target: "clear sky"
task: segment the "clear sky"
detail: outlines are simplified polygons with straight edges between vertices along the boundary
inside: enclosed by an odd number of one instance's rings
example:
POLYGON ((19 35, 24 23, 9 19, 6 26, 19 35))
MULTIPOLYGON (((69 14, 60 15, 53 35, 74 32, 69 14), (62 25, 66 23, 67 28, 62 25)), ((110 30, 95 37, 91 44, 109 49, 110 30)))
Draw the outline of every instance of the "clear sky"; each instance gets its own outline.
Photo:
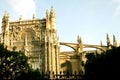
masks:
POLYGON ((50 10, 51 6, 53 6, 55 10, 56 14, 56 26, 57 32, 59 36, 59 41, 64 42, 77 42, 77 36, 80 35, 84 44, 100 44, 100 41, 102 41, 105 46, 106 44, 106 33, 108 33, 112 43, 113 41, 113 34, 115 35, 118 41, 119 44, 120 42, 120 0, 0 0, 0 23, 1 21, 5 10, 6 11, 9 13, 10 17, 10 21, 19 20, 19 16, 22 15, 23 17, 23 19, 31 19, 33 14, 37 15, 36 16, 36 18, 45 18, 45 13, 47 9, 50 10))

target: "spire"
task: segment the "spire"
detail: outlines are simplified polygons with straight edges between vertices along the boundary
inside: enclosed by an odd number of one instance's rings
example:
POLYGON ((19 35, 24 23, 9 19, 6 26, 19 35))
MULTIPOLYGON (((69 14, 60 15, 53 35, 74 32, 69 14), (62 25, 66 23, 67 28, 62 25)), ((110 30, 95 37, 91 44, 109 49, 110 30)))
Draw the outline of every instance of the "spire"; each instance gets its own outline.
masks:
POLYGON ((49 18, 49 14, 47 9, 46 12, 46 28, 49 29, 50 27, 49 18))
POLYGON ((49 14, 47 9, 46 11, 46 19, 50 18, 49 17, 49 14))
POLYGON ((100 46, 103 46, 102 41, 100 41, 100 46))
POLYGON ((107 46, 110 46, 111 45, 109 35, 108 37, 108 33, 106 39, 107 37, 107 46))
POLYGON ((117 41, 115 35, 113 35, 113 46, 115 47, 119 46, 117 44, 117 41))
POLYGON ((79 54, 82 50, 83 52, 83 46, 82 42, 81 37, 80 38, 78 34, 78 40, 77 38, 78 45, 77 46, 78 52, 79 54))
POLYGON ((33 20, 35 20, 35 14, 33 14, 33 20))
POLYGON ((77 41, 78 43, 82 43, 81 36, 80 38, 78 34, 78 38, 77 41))
POLYGON ((4 13, 4 15, 2 19, 2 24, 3 32, 7 32, 5 33, 9 34, 9 15, 6 10, 4 13))
POLYGON ((9 16, 6 10, 4 13, 4 16, 9 16))
POLYGON ((49 17, 50 23, 50 27, 51 29, 55 29, 56 21, 55 15, 55 11, 54 11, 53 7, 51 7, 50 16, 49 17))
POLYGON ((21 14, 19 20, 21 21, 22 20, 22 16, 21 14))
POLYGON ((50 14, 50 18, 55 18, 55 12, 53 6, 51 8, 50 14))
POLYGON ((4 14, 2 21, 4 21, 2 22, 6 21, 4 22, 9 21, 9 15, 7 11, 5 11, 4 14))

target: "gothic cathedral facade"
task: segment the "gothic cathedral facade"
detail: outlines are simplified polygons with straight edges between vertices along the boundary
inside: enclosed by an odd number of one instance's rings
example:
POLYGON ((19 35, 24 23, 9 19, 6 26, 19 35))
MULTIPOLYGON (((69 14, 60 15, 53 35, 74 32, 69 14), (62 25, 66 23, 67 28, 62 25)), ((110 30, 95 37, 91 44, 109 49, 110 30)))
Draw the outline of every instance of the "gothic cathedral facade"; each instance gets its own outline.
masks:
POLYGON ((73 73, 75 71, 79 72, 83 74, 84 72, 84 68, 82 65, 83 60, 84 62, 86 61, 85 54, 90 52, 88 52, 83 50, 83 48, 90 48, 88 47, 96 48, 102 51, 107 51, 105 50, 111 49, 111 45, 117 47, 117 41, 114 35, 113 36, 113 45, 111 43, 108 35, 108 33, 106 38, 107 43, 107 47, 106 45, 102 45, 102 43, 99 45, 95 45, 83 44, 81 39, 78 35, 77 43, 73 43, 59 42, 59 39, 57 35, 56 25, 56 21, 55 12, 53 8, 52 6, 50 12, 46 11, 46 18, 40 19, 35 18, 35 15, 33 15, 32 19, 26 20, 22 20, 22 16, 21 15, 18 21, 9 21, 9 16, 7 12, 4 13, 2 20, 2 32, 0 35, 0 43, 4 43, 4 46, 7 46, 8 49, 12 51, 12 50, 24 52, 26 56, 30 57, 28 62, 31 66, 34 69, 38 69, 41 71, 45 72, 49 72, 50 71, 56 73, 54 74, 59 74, 61 70, 62 71, 68 71, 73 73), (60 45, 65 45, 71 47, 74 51, 65 52, 61 52, 60 49, 60 45))
POLYGON ((8 49, 11 50, 15 49, 17 51, 21 51, 25 53, 25 55, 29 57, 29 62, 32 68, 35 69, 39 69, 45 72, 52 71, 57 72, 55 73, 59 72, 60 68, 59 59, 60 47, 58 41, 58 37, 56 33, 55 24, 56 20, 55 15, 55 13, 52 6, 50 13, 47 10, 46 13, 46 19, 36 19, 34 15, 33 16, 32 20, 22 20, 22 17, 20 17, 19 21, 10 22, 9 20, 9 16, 7 12, 5 12, 3 17, 2 20, 2 28, 1 39, 1 43, 4 43, 5 47, 6 45, 8 49))

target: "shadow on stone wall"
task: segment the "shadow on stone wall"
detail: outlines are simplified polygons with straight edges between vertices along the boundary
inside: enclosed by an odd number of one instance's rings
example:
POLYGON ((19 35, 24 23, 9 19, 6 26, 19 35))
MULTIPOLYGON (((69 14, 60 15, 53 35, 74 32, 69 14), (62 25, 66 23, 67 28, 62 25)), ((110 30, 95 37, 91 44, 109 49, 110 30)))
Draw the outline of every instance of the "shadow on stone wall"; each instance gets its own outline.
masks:
POLYGON ((72 65, 70 61, 66 60, 66 62, 61 64, 61 68, 65 68, 63 72, 68 72, 72 73, 72 65))

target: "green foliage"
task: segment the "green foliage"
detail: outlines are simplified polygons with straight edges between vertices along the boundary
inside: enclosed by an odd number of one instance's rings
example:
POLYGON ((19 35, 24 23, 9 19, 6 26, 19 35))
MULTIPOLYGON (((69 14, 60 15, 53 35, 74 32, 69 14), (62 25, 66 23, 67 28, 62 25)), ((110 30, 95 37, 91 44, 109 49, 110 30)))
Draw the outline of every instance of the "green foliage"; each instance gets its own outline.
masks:
POLYGON ((0 44, 0 79, 14 79, 19 76, 22 74, 20 73, 27 73, 28 69, 30 68, 27 62, 28 60, 28 59, 25 55, 25 54, 20 52, 12 51, 7 50, 7 48, 4 48, 3 44, 0 44))
MULTIPOLYGON (((93 59, 94 60, 89 61, 90 60, 89 58, 87 63, 85 66, 85 76, 87 80, 93 80, 102 79, 100 80, 105 79, 110 79, 108 78, 112 79, 116 79, 120 77, 118 76, 120 71, 120 65, 119 67, 120 63, 119 64, 120 58, 119 59, 120 54, 120 47, 116 48, 114 47, 110 50, 106 51, 106 53, 101 53, 103 54, 99 55, 100 56, 93 59)), ((92 56, 88 56, 90 57, 94 57, 94 55, 92 56)))
POLYGON ((3 44, 0 44, 0 80, 6 79, 13 80, 38 80, 43 79, 41 80, 46 79, 48 79, 48 77, 45 78, 44 75, 45 77, 44 73, 39 73, 41 72, 37 69, 38 70, 34 70, 29 66, 28 61, 28 57, 26 57, 24 53, 20 52, 16 52, 15 50, 11 51, 7 50, 8 49, 4 47, 3 44))

